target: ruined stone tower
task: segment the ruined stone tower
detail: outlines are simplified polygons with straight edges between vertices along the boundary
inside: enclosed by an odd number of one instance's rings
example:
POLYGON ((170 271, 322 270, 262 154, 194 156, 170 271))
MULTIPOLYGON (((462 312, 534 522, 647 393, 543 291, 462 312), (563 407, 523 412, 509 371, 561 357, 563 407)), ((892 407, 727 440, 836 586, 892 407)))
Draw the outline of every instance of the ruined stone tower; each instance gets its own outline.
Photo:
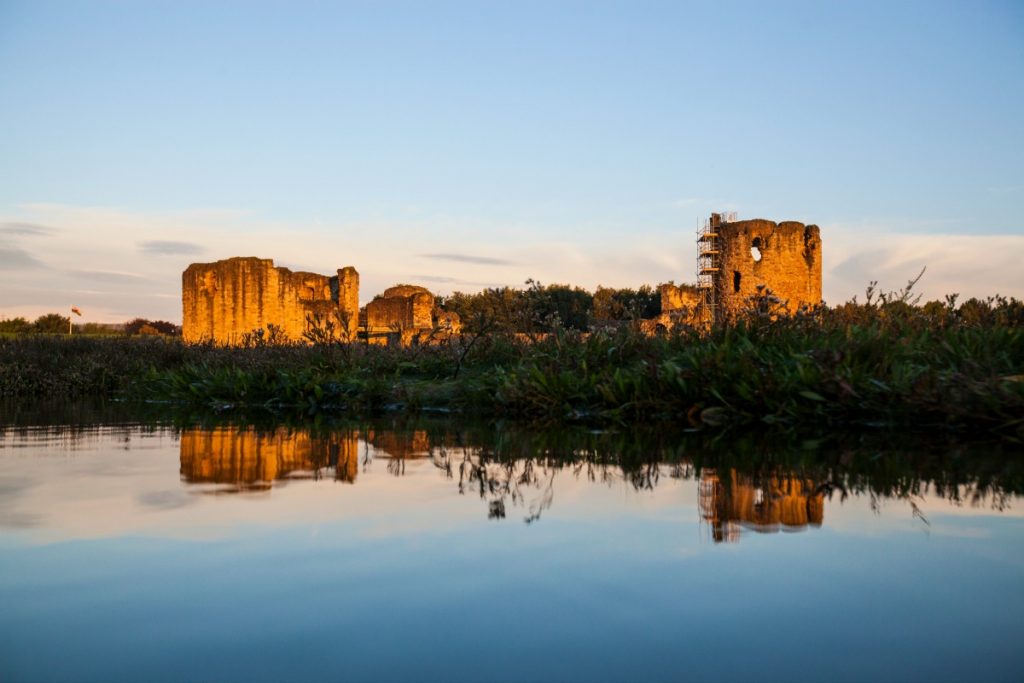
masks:
POLYGON ((761 294, 766 289, 783 301, 790 312, 795 312, 803 305, 818 305, 822 299, 822 271, 820 230, 818 226, 792 221, 778 223, 761 219, 738 221, 713 213, 699 236, 699 290, 701 298, 701 316, 705 322, 717 322, 733 318, 749 306, 751 298, 761 294))
POLYGON ((183 339, 187 342, 213 341, 222 344, 237 344, 244 334, 275 325, 288 340, 300 341, 309 327, 309 318, 317 316, 324 321, 333 321, 337 336, 355 340, 358 331, 359 315, 359 275, 353 267, 340 268, 334 277, 305 272, 293 272, 286 268, 273 266, 273 260, 251 257, 237 257, 215 262, 192 264, 184 272, 182 278, 183 321, 182 328, 183 339))

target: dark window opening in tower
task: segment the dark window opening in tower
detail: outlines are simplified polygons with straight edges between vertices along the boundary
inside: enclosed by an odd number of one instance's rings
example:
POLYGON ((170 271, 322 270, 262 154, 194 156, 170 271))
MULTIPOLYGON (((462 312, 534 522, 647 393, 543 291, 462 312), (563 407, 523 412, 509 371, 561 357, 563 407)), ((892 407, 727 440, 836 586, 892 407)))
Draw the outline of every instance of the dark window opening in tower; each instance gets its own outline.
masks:
POLYGON ((755 237, 753 240, 751 250, 751 254, 755 262, 760 262, 762 258, 761 248, 762 246, 762 242, 760 237, 755 237))
POLYGON ((733 284, 735 294, 740 292, 741 280, 741 273, 738 271, 734 271, 733 284))

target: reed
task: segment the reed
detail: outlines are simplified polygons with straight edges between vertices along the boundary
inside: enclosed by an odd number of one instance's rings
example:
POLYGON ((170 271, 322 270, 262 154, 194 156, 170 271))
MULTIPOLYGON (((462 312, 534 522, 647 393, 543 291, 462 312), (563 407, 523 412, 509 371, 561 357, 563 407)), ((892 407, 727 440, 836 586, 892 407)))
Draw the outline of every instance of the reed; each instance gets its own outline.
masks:
POLYGON ((895 299, 869 300, 804 311, 789 317, 756 305, 747 316, 707 333, 687 327, 662 336, 648 336, 631 327, 586 333, 555 326, 533 339, 497 334, 451 340, 441 345, 403 348, 328 343, 284 345, 263 343, 256 336, 244 349, 182 344, 174 339, 29 337, 0 339, 0 395, 11 397, 112 395, 182 403, 222 410, 255 406, 279 412, 456 411, 471 415, 607 423, 670 422, 698 427, 761 423, 784 425, 883 425, 896 427, 978 429, 1018 440, 1024 436, 1024 304, 1000 298, 956 304, 955 298, 919 306, 895 299))

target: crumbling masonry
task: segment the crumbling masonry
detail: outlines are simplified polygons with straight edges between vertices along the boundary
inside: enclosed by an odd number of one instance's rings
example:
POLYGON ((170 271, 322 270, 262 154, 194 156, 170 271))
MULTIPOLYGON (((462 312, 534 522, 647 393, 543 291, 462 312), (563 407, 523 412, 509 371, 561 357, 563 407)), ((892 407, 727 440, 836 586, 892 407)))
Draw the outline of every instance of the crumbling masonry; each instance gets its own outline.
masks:
POLYGON ((340 341, 366 340, 371 343, 407 345, 414 342, 430 342, 460 332, 461 326, 457 314, 436 308, 434 296, 425 288, 409 285, 399 285, 388 289, 361 310, 359 306, 359 273, 351 266, 337 270, 335 277, 275 267, 272 260, 249 257, 236 257, 212 263, 191 264, 182 275, 183 339, 190 343, 209 341, 224 345, 238 345, 254 334, 272 335, 275 341, 304 341, 314 334, 319 338, 326 334, 340 341))
POLYGON ((293 272, 286 268, 273 266, 273 260, 250 257, 236 257, 212 263, 191 264, 184 272, 182 278, 183 319, 182 334, 186 342, 212 341, 219 344, 231 345, 240 343, 245 335, 274 326, 283 339, 299 341, 309 329, 312 321, 332 322, 335 337, 355 340, 358 330, 359 306, 359 275, 352 266, 339 269, 334 277, 305 272, 293 272))
MULTIPOLYGON (((247 335, 272 333, 276 341, 304 341, 315 331, 318 339, 325 333, 338 340, 388 344, 433 343, 462 330, 457 314, 440 310, 428 289, 411 285, 393 286, 359 310, 359 273, 351 266, 339 269, 334 277, 276 267, 271 259, 237 257, 215 262, 190 265, 182 275, 183 339, 191 343, 207 341, 227 345, 243 344, 247 335)), ((696 285, 661 284, 661 316, 641 322, 641 329, 652 333, 681 324, 708 326, 738 317, 759 297, 770 294, 791 312, 822 303, 822 266, 820 228, 793 221, 778 223, 761 219, 738 221, 727 215, 713 213, 698 236, 698 281, 696 285)))
POLYGON ((697 286, 662 285, 661 290, 662 314, 654 323, 667 328, 677 322, 712 324, 735 318, 750 306, 754 298, 771 293, 790 312, 797 312, 801 307, 819 305, 822 300, 822 268, 820 231, 818 226, 789 221, 778 223, 761 219, 738 221, 716 213, 706 223, 698 238, 699 260, 697 286))

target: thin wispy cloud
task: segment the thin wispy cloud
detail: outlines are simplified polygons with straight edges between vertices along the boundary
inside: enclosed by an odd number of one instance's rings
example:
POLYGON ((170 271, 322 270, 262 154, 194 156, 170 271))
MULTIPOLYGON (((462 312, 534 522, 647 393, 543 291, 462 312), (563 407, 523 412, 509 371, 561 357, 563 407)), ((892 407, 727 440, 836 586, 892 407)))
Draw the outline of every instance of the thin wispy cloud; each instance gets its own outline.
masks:
POLYGON ((490 282, 479 282, 467 281, 452 277, 432 275, 424 275, 413 275, 412 278, 418 281, 428 282, 440 284, 459 285, 469 287, 492 287, 501 286, 496 283, 490 282))
POLYGON ((55 233, 55 229, 47 226, 24 222, 5 222, 0 225, 0 234, 24 236, 46 236, 55 233))
POLYGON ((0 268, 15 269, 23 269, 44 268, 45 264, 26 250, 17 247, 9 246, 0 246, 0 268))
POLYGON ((411 276, 417 280, 438 283, 456 283, 458 279, 444 276, 422 275, 411 276))
POLYGON ((435 253, 431 254, 419 254, 420 257, 430 259, 482 265, 499 265, 503 266, 512 265, 516 265, 511 261, 498 258, 455 253, 435 253))
POLYGON ((81 279, 104 283, 135 283, 146 282, 147 278, 137 274, 129 273, 106 271, 74 270, 69 273, 81 279))
POLYGON ((1024 235, 945 235, 939 240, 933 235, 910 233, 901 234, 865 233, 836 226, 823 235, 823 255, 825 260, 823 278, 825 300, 834 305, 856 295, 863 295, 866 285, 876 280, 881 291, 892 291, 903 286, 926 266, 927 270, 915 289, 925 300, 940 299, 947 294, 960 293, 961 299, 999 294, 1020 297, 1024 294, 1018 274, 1019 264, 1024 258, 1024 235))
MULTIPOLYGON (((91 320, 119 321, 140 317, 180 320, 180 275, 194 253, 201 252, 211 260, 241 255, 257 255, 298 270, 329 274, 342 265, 355 265, 361 277, 360 295, 363 303, 396 282, 420 283, 444 294, 507 285, 521 288, 528 277, 549 284, 569 284, 593 291, 597 286, 630 287, 671 281, 692 282, 695 278, 696 246, 690 229, 665 230, 658 226, 595 240, 586 235, 558 239, 556 226, 524 235, 518 226, 494 224, 483 242, 479 235, 447 235, 439 230, 424 230, 421 223, 353 224, 325 233, 300 224, 285 224, 244 215, 225 222, 222 216, 200 214, 186 220, 181 213, 146 213, 68 206, 48 206, 15 218, 29 227, 52 226, 61 239, 32 237, 33 233, 0 233, 0 316, 34 316, 54 310, 71 300, 89 308, 91 320), (46 272, 45 281, 24 275, 46 272), (46 243, 45 251, 30 242, 46 243)), ((949 226, 901 218, 898 222, 862 220, 847 224, 822 222, 824 297, 832 305, 862 294, 869 281, 878 280, 881 290, 899 289, 926 264, 927 272, 915 289, 931 300, 956 291, 963 297, 999 294, 1024 297, 1018 264, 1024 259, 1024 235, 954 234, 949 226)))
POLYGON ((144 241, 139 243, 139 248, 142 253, 164 255, 191 255, 198 254, 204 251, 203 247, 197 243, 178 241, 150 240, 152 241, 144 241))

